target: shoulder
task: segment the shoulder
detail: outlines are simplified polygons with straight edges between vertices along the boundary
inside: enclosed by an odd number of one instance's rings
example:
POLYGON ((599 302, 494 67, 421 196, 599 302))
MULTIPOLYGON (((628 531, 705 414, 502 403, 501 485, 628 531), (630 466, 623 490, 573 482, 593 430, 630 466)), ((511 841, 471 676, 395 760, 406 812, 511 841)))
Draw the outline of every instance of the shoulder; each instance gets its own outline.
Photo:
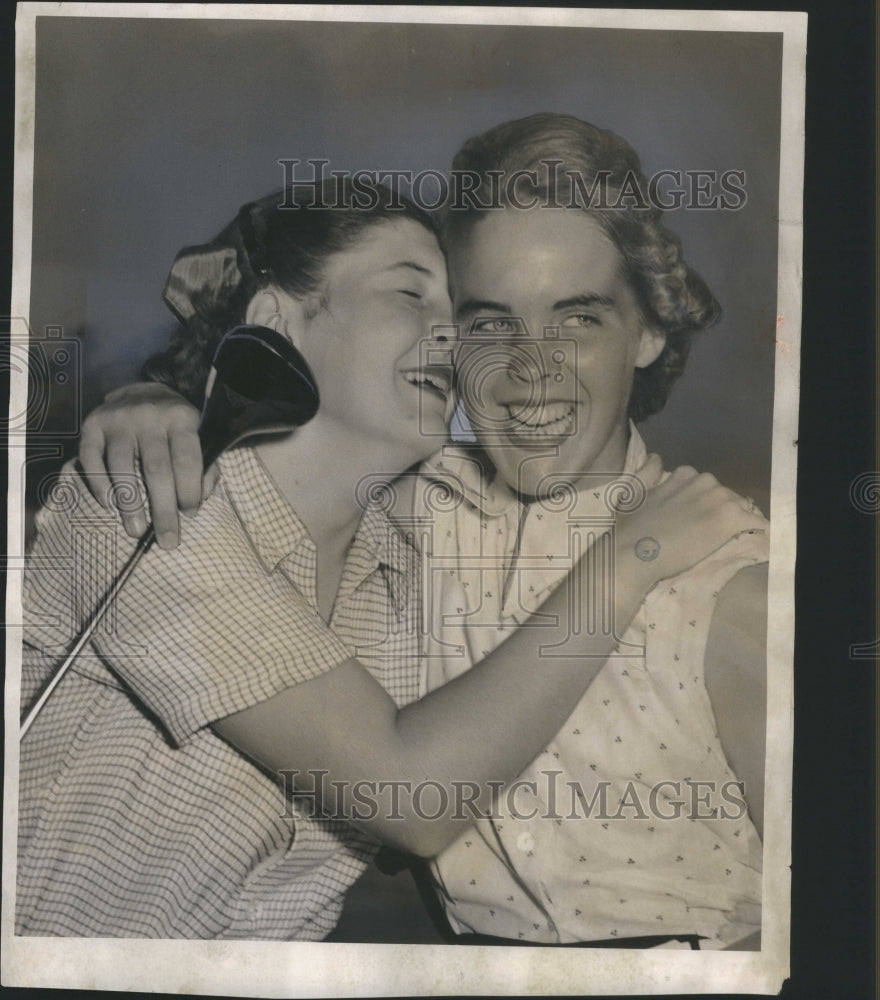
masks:
POLYGON ((78 570, 98 576, 103 568, 109 569, 114 557, 127 558, 138 543, 123 532, 118 510, 137 510, 145 501, 140 481, 134 477, 113 483, 108 482, 102 505, 91 493, 76 462, 72 460, 64 465, 61 470, 41 482, 39 488, 40 506, 34 517, 33 534, 27 549, 26 579, 69 573, 70 567, 58 559, 70 559, 81 553, 84 560, 78 570))
MULTIPOLYGON (((61 518, 67 520, 77 516, 87 517, 101 515, 109 519, 114 519, 114 514, 95 499, 88 487, 76 459, 70 459, 61 469, 42 480, 39 485, 39 508, 36 515, 36 523, 38 528, 61 518)), ((142 482, 139 477, 132 476, 130 480, 111 482, 108 476, 106 491, 102 500, 111 506, 140 504, 142 482)))

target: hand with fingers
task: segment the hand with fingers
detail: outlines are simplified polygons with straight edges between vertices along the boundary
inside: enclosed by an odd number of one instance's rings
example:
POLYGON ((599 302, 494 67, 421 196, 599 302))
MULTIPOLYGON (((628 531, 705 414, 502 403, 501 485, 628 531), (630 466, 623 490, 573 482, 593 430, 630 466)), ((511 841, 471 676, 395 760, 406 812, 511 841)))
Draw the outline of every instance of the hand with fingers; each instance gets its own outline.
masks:
POLYGON ((618 512, 615 538, 618 566, 627 566, 636 575, 651 578, 652 584, 686 571, 738 535, 747 532, 766 532, 770 525, 752 501, 724 487, 710 473, 697 473, 692 467, 682 466, 663 476, 659 458, 652 454, 638 473, 647 491, 641 504, 633 512, 618 512))
MULTIPOLYGON (((169 387, 156 383, 138 383, 115 390, 85 419, 79 449, 79 460, 91 493, 105 506, 111 505, 111 485, 121 485, 131 481, 132 477, 142 477, 148 494, 149 507, 159 546, 167 549, 176 547, 179 541, 178 511, 188 515, 196 512, 201 502, 213 489, 217 480, 217 470, 212 467, 203 474, 201 446, 198 434, 199 414, 197 409, 169 387)), ((140 537, 148 527, 144 508, 119 510, 125 530, 131 537, 140 537)))

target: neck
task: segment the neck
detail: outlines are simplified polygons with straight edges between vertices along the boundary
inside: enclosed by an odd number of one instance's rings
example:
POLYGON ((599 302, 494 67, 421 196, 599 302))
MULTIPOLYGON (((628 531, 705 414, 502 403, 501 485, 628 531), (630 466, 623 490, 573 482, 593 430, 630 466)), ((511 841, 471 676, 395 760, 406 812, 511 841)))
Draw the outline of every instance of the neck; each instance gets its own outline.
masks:
POLYGON ((582 471, 580 475, 572 479, 577 490, 602 488, 612 482, 620 476, 625 467, 630 438, 629 425, 612 439, 599 458, 590 469, 582 471))
MULTIPOLYGON (((316 546, 316 591, 318 611, 326 622, 331 620, 336 597, 343 573, 347 554, 363 512, 356 499, 357 483, 366 470, 354 461, 354 456, 343 449, 321 446, 322 435, 310 432, 310 424, 290 434, 262 439, 256 445, 256 451, 277 487, 296 512, 316 546)), ((371 470, 383 467, 371 461, 371 470)))
POLYGON ((367 442, 355 435, 343 433, 329 421, 317 418, 290 434, 257 440, 256 450, 277 487, 295 510, 318 549, 319 561, 324 557, 341 561, 357 529, 363 510, 357 498, 370 492, 363 489, 363 482, 383 478, 390 482, 404 468, 399 445, 383 446, 374 440, 367 442))

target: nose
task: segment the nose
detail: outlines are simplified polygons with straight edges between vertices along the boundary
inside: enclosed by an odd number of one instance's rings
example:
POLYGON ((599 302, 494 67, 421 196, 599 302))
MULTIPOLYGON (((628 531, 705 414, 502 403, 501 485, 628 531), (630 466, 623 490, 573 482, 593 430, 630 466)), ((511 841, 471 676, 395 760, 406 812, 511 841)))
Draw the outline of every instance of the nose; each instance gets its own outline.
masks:
POLYGON ((509 381, 520 384, 533 385, 540 382, 542 375, 540 369, 529 363, 531 359, 524 358, 520 352, 508 352, 505 374, 509 381))
POLYGON ((464 343, 457 359, 456 370, 459 393, 476 414, 490 409, 492 399, 532 401, 543 396, 554 374, 542 361, 542 353, 534 350, 535 343, 506 341, 478 346, 464 343))
POLYGON ((505 375, 510 382, 537 387, 548 381, 558 380, 563 356, 556 343, 532 340, 526 341, 510 341, 503 345, 503 356, 505 360, 505 375))

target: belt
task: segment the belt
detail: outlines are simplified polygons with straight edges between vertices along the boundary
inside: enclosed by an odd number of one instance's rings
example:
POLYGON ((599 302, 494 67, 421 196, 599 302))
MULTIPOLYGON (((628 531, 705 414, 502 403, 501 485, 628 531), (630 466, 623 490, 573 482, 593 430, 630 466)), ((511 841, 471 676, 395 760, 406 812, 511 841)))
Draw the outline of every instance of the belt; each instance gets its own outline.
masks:
POLYGON ((464 934, 455 936, 455 943, 466 945, 512 946, 531 946, 573 948, 618 948, 649 949, 672 941, 687 943, 691 950, 700 950, 701 935, 694 934, 678 935, 657 935, 623 938, 613 938, 601 940, 558 944, 551 943, 547 944, 519 939, 512 939, 479 934, 464 934))

